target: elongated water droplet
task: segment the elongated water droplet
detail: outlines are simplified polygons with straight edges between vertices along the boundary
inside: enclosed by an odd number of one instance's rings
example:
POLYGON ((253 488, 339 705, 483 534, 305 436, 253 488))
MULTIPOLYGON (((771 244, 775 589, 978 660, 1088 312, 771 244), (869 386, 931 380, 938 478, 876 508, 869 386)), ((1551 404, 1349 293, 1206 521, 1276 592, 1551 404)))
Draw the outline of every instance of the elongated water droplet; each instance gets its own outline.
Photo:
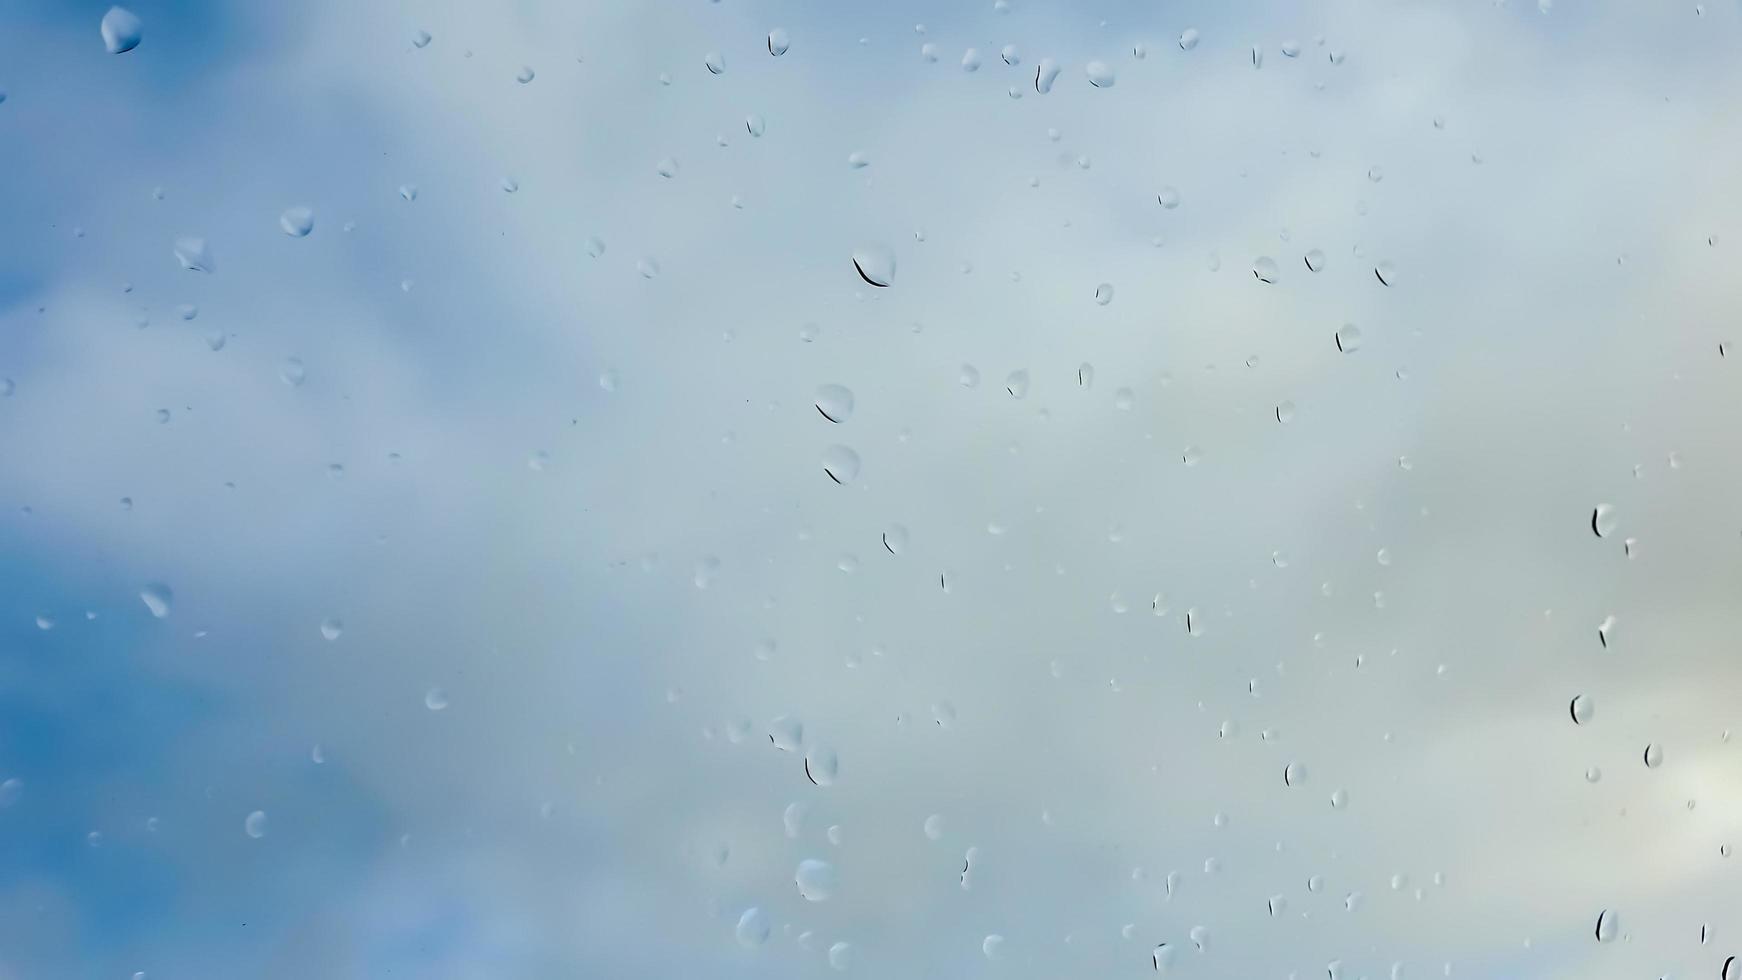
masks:
POLYGON ((1061 71, 1061 67, 1053 58, 1042 58, 1037 64, 1034 85, 1037 92, 1041 94, 1048 94, 1061 71))
POLYGON ((964 52, 961 62, 961 68, 966 72, 972 73, 976 71, 981 67, 982 61, 981 56, 978 50, 974 48, 969 48, 964 52))
POLYGON ((1617 915, 1613 910, 1605 909, 1600 912, 1595 925, 1594 934, 1596 940, 1601 943, 1609 942, 1615 939, 1618 931, 1617 915))

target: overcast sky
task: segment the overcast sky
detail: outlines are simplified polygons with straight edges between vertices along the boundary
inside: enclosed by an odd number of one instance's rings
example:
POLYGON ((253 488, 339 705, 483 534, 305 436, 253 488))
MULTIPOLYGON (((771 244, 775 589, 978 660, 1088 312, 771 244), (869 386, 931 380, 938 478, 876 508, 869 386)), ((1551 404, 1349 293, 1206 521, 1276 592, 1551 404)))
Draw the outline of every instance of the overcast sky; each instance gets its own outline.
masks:
POLYGON ((1742 65, 1734 0, 1080 2, 646 1, 132 3, 136 32, 101 3, 24 0, 0 9, 0 931, 0 980, 622 977, 1140 978, 1502 978, 1717 977, 1742 936, 1742 626, 1741 279, 1742 65))

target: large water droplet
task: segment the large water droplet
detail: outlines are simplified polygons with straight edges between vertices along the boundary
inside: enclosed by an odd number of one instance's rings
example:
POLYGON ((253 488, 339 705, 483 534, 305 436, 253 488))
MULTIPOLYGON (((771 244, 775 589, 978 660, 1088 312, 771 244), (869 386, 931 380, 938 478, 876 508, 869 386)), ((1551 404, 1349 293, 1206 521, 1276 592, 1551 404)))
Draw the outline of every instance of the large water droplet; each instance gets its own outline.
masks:
POLYGON ((850 448, 842 445, 834 445, 827 448, 822 455, 822 465, 826 476, 837 484, 847 484, 853 482, 859 474, 860 466, 860 459, 857 453, 850 448))
POLYGON ((969 48, 964 52, 961 62, 961 66, 964 71, 972 73, 978 70, 982 63, 982 59, 978 50, 974 48, 969 48))
POLYGON ((833 865, 826 861, 815 859, 807 859, 800 862, 795 873, 795 882, 800 893, 806 899, 813 902, 824 901, 831 897, 838 884, 838 875, 833 865))
POLYGON ((738 943, 747 948, 756 948, 762 946, 767 940, 771 931, 771 926, 767 916, 759 907, 751 907, 742 913, 735 928, 735 936, 738 943))
POLYGON ((896 258, 892 249, 885 245, 873 243, 856 248, 852 253, 852 261, 855 269, 861 279, 872 286, 887 287, 892 284, 896 266, 896 258))
POLYGON ((173 594, 171 589, 166 585, 159 583, 147 584, 139 593, 139 597, 154 618, 161 619, 165 618, 170 614, 173 601, 173 594))
POLYGON ((175 241, 173 251, 177 260, 184 270, 209 273, 214 271, 215 265, 206 241, 198 237, 182 237, 175 241))
POLYGON ((1590 721, 1594 716, 1594 703, 1586 694, 1573 697, 1569 705, 1569 712, 1572 720, 1575 724, 1582 725, 1590 721))
POLYGON ((824 384, 816 390, 814 403, 817 411, 830 422, 839 424, 846 421, 852 416, 855 404, 853 393, 846 387, 836 384, 824 384))
POLYGON ((143 25, 139 17, 126 9, 118 6, 114 6, 109 9, 101 20, 100 31, 107 52, 111 54, 125 53, 136 48, 142 41, 143 25))

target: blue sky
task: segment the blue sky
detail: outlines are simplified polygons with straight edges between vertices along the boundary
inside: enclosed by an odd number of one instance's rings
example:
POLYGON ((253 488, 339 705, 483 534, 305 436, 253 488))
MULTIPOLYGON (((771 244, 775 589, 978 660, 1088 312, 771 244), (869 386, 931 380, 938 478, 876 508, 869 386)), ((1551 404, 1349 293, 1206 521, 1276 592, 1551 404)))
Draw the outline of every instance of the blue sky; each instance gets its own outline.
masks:
POLYGON ((110 56, 97 29, 108 4, 22 2, 0 20, 0 686, 0 828, 0 978, 824 976, 844 975, 997 978, 1148 974, 1159 942, 1182 977, 1510 977, 1713 976, 1742 945, 1742 770, 1733 643, 1742 560, 1734 444, 1738 220, 1734 4, 1583 2, 918 3, 136 3, 143 43, 110 56), (830 861, 840 885, 819 902, 794 887, 800 860, 830 861), (895 254, 892 285, 867 286, 850 258, 867 245, 895 254), (814 406, 820 385, 849 387, 854 410, 835 424, 814 406), (862 460, 844 486, 822 472, 833 445, 862 460), (734 938, 747 908, 770 923, 760 946, 734 938), (203 239, 211 271, 186 271, 174 251, 203 239), (816 787, 803 770, 834 753, 840 778, 816 787), (306 238, 279 227, 292 207, 313 212, 306 238), (1591 534, 1595 505, 1614 505, 1616 530, 1591 534), (1033 86, 1041 58, 1061 68, 1050 93, 1033 86), (157 583, 171 595, 160 618, 140 596, 157 583), (802 721, 794 752, 769 741, 802 721))

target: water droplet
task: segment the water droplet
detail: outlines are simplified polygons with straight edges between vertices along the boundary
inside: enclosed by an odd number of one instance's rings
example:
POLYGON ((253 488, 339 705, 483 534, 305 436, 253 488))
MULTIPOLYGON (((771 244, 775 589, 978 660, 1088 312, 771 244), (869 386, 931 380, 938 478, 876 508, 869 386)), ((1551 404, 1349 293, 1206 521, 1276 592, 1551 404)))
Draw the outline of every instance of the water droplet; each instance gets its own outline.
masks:
POLYGON ((828 421, 839 424, 846 421, 852 416, 854 409, 854 396, 848 388, 837 384, 824 384, 816 390, 814 402, 816 410, 828 421))
POLYGON ((1202 452, 1197 446, 1187 446, 1182 454, 1182 463, 1188 467, 1194 467, 1202 460, 1202 452))
POLYGON ((1094 295, 1094 300, 1097 305, 1106 306, 1112 302, 1114 295, 1114 287, 1109 283, 1101 283, 1095 288, 1094 295))
POLYGON ((1165 209, 1172 210, 1177 208, 1181 202, 1180 192, 1174 186, 1165 186, 1158 192, 1157 197, 1158 204, 1165 209))
POLYGON ((139 592, 139 597, 154 618, 161 619, 166 618, 170 613, 173 600, 173 593, 169 587, 160 583, 152 583, 147 585, 139 592))
POLYGON ((938 59, 937 45, 928 42, 922 45, 920 51, 922 59, 928 63, 935 63, 938 59))
POLYGON ((844 941, 840 941, 831 945, 827 954, 829 965, 837 971, 846 971, 851 967, 853 946, 844 941))
POLYGON ((343 634, 344 624, 342 620, 336 617, 329 617, 320 623, 319 630, 322 637, 329 642, 335 641, 343 634))
POLYGON ((1656 743, 1651 743, 1646 746, 1643 755, 1643 760, 1646 767, 1653 769, 1661 767, 1663 760, 1663 751, 1662 746, 1656 743))
POLYGON ((1376 277, 1382 285, 1389 287, 1395 284, 1397 274, 1392 262, 1381 262, 1374 269, 1376 277))
POLYGON ((928 839, 934 841, 940 840, 945 831, 944 817, 940 814, 932 814, 926 818, 923 824, 923 832, 928 839))
POLYGON ((709 555, 698 559, 692 571, 692 582, 695 588, 702 590, 708 589, 717 575, 720 567, 720 560, 716 557, 709 555))
POLYGON ((1121 387, 1115 391, 1114 396, 1115 408, 1121 411, 1129 411, 1134 407, 1135 397, 1133 390, 1128 387, 1121 387))
POLYGON ((279 222, 280 226, 284 233, 292 237, 299 238, 306 237, 313 231, 314 219, 312 210, 305 206, 295 206, 284 211, 281 215, 279 222))
POLYGON ((1206 953, 1209 939, 1208 929, 1200 924, 1191 928, 1188 934, 1198 953, 1206 953))
POLYGON ((523 66, 517 74, 515 79, 521 84, 528 84, 536 77, 533 69, 527 66, 523 66))
POLYGON ((826 476, 837 484, 847 484, 853 482, 859 474, 860 466, 860 459, 857 453, 850 448, 842 445, 834 445, 827 448, 822 455, 822 465, 826 476))
POLYGON ((1200 37, 1198 30, 1194 28, 1188 28, 1181 33, 1178 40, 1178 45, 1181 50, 1189 51, 1194 49, 1198 45, 1200 37))
POLYGON ((500 185, 503 191, 507 193, 514 193, 518 191, 520 185, 517 179, 510 176, 504 178, 500 181, 500 185))
POLYGON ((1591 698, 1585 695, 1578 695, 1571 699, 1569 706, 1569 712, 1572 720, 1575 724, 1582 725, 1588 723, 1594 716, 1594 704, 1591 698))
POLYGON ((1316 273, 1320 271, 1325 267, 1326 257, 1324 253, 1318 249, 1312 249, 1307 252, 1304 257, 1305 266, 1311 271, 1316 273))
POLYGON ((1348 801, 1348 795, 1346 791, 1342 789, 1337 789, 1332 792, 1330 796, 1330 801, 1333 808, 1338 809, 1346 808, 1348 801))
POLYGON ((1085 67, 1086 74, 1091 85, 1095 87, 1104 89, 1113 87, 1116 82, 1116 72, 1104 62, 1097 60, 1091 60, 1085 67))
POLYGON ((766 127, 766 122, 763 116, 753 113, 746 117, 746 129, 749 135, 754 138, 759 138, 764 135, 766 127))
POLYGON ((1284 424, 1290 423, 1294 419, 1296 408, 1295 404, 1291 401, 1285 401, 1278 404, 1275 409, 1275 416, 1278 422, 1284 424))
POLYGON ((1048 94, 1061 71, 1061 67, 1053 58, 1042 58, 1037 64, 1034 85, 1037 92, 1041 94, 1048 94))
POLYGON ((1254 260, 1252 268, 1253 274, 1258 281, 1268 284, 1274 283, 1277 277, 1277 268, 1275 262, 1270 258, 1262 256, 1254 260))
POLYGON ((208 245, 202 237, 182 237, 175 241, 173 250, 175 257, 184 270, 199 272, 213 272, 215 267, 208 245))
POLYGON ((1736 955, 1730 955, 1724 961, 1721 968, 1720 980, 1742 980, 1742 963, 1736 955))
POLYGON ((143 24, 139 17, 127 9, 117 6, 112 6, 101 19, 100 32, 107 52, 111 54, 125 53, 136 48, 142 41, 143 24))
POLYGON ((1597 629, 1601 646, 1608 649, 1610 637, 1614 631, 1617 624, 1617 618, 1612 614, 1605 617, 1599 624, 1597 629))
POLYGON ((808 901, 817 902, 824 901, 831 897, 837 886, 838 878, 836 870, 832 864, 826 861, 815 859, 807 859, 800 862, 795 873, 795 882, 800 893, 808 901))
POLYGON ((850 153, 847 159, 847 164, 850 169, 863 169, 869 166, 870 162, 866 153, 862 151, 855 151, 850 153))
POLYGON ((996 960, 1000 958, 1005 938, 997 934, 990 934, 985 937, 982 944, 983 955, 989 960, 996 960))
POLYGON ((421 29, 416 31, 413 37, 414 46, 420 49, 428 46, 432 40, 432 36, 426 31, 421 29))
POLYGON ((1618 523, 1612 505, 1605 503, 1600 503, 1594 508, 1591 519, 1591 526, 1595 535, 1600 538, 1606 537, 1616 529, 1618 523))
POLYGON ((776 57, 783 55, 789 50, 790 42, 788 34, 784 29, 777 28, 770 31, 767 36, 767 49, 770 55, 776 57))
POLYGON ((673 178, 677 175, 679 167, 677 161, 673 158, 668 156, 659 160, 656 164, 656 172, 662 177, 669 179, 673 178))
POLYGON ((448 698, 444 690, 438 687, 431 687, 426 693, 424 700, 426 707, 429 711, 436 712, 446 709, 449 704, 448 698))
POLYGON ((1346 324, 1336 331, 1334 337, 1337 348, 1340 352, 1349 353, 1358 350, 1361 344, 1361 331, 1354 324, 1346 324))
POLYGON ((1284 767, 1283 778, 1285 785, 1291 787, 1298 785, 1306 779, 1306 768, 1299 762, 1290 762, 1284 767))
POLYGON ((783 714, 770 722, 768 733, 771 744, 781 751, 796 751, 803 745, 804 727, 802 721, 783 714))
POLYGON ((1594 932, 1596 940, 1601 943, 1606 943, 1614 940, 1618 932, 1617 914, 1611 909, 1603 909, 1597 919, 1594 932))
POLYGON ((1024 370, 1017 370, 1010 373, 1007 377, 1005 386, 1007 391, 1013 398, 1020 399, 1025 398, 1030 386, 1030 378, 1028 372, 1024 370))
POLYGON ((831 748, 825 745, 817 744, 808 749, 803 764, 807 778, 815 785, 822 787, 832 786, 836 782, 839 771, 839 762, 837 753, 831 748))
POLYGON ((294 387, 302 385, 306 377, 306 367, 300 359, 293 357, 287 359, 280 365, 279 378, 286 384, 294 387))
POLYGON ((636 261, 636 269, 643 278, 651 280, 657 277, 661 271, 658 261, 651 257, 644 257, 636 261))
POLYGON ((961 62, 962 69, 966 72, 976 72, 981 66, 982 60, 980 54, 976 48, 969 48, 964 52, 961 62))
POLYGON ((0 809, 5 809, 14 806, 23 797, 24 785, 21 779, 15 777, 0 781, 0 809))
POLYGON ((1155 946, 1152 950, 1152 967, 1156 973, 1168 973, 1174 961, 1174 949, 1169 943, 1162 943, 1155 946))
POLYGON ((892 249, 883 244, 867 244, 853 250, 851 258, 855 269, 860 278, 870 285, 877 287, 887 287, 892 284, 896 266, 896 258, 892 249))
POLYGON ((1006 44, 1001 50, 1000 55, 1001 59, 1007 66, 1014 67, 1019 66, 1021 59, 1018 48, 1012 44, 1006 44))
POLYGON ((980 372, 973 365, 964 364, 959 367, 958 382, 964 388, 974 388, 979 385, 981 378, 980 372))
POLYGON ((259 839, 265 837, 267 830, 267 814, 263 811, 257 810, 248 814, 244 821, 244 830, 247 836, 254 839, 259 839))
POLYGON ((751 907, 742 913, 735 928, 735 936, 738 943, 745 948, 756 948, 762 946, 770 936, 771 926, 767 916, 759 907, 751 907))

